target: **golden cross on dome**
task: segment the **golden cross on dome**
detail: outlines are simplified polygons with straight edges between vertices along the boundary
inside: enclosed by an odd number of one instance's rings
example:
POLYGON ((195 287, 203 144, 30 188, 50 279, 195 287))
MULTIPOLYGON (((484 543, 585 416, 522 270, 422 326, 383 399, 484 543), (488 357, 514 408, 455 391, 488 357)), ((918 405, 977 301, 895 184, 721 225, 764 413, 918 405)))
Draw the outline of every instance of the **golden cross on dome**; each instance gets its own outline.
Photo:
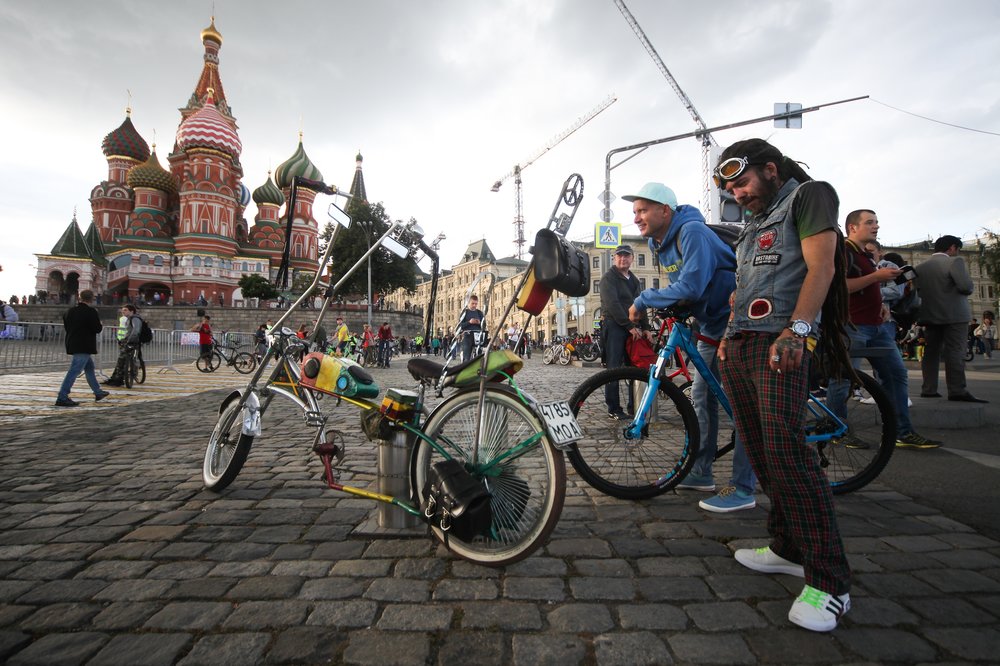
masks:
POLYGON ((132 107, 132 95, 129 89, 127 89, 128 103, 127 101, 126 113, 127 117, 131 117, 132 107))

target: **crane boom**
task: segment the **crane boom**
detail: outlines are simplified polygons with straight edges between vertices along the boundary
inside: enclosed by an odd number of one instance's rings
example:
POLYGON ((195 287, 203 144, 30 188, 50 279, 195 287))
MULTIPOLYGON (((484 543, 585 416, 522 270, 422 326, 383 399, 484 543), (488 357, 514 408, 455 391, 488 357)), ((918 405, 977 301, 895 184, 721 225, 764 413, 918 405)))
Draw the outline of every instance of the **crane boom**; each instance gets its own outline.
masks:
MULTIPOLYGON (((679 98, 693 119, 700 130, 708 130, 707 126, 691 100, 684 92, 663 61, 635 18, 622 0, 613 0, 627 22, 640 41, 647 52, 679 98)), ((707 132, 700 136, 702 144, 702 164, 703 180, 702 197, 703 209, 706 219, 711 219, 713 185, 710 175, 710 163, 712 147, 718 145, 713 136, 707 132)))
POLYGON ((490 190, 497 193, 505 181, 512 176, 515 178, 516 192, 514 226, 515 224, 515 243, 517 250, 516 255, 518 259, 523 259, 524 235, 524 228, 521 172, 593 119, 618 99, 612 94, 603 100, 595 107, 580 117, 568 128, 548 141, 540 150, 522 162, 517 164, 508 172, 495 181, 490 190))

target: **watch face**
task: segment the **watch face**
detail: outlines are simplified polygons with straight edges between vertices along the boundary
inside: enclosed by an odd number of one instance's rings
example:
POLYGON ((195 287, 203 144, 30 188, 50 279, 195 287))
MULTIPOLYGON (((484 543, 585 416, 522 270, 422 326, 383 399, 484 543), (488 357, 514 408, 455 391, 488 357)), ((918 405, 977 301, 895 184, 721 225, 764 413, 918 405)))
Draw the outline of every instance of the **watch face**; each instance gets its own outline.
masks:
POLYGON ((808 335, 811 330, 811 326, 807 322, 799 320, 792 323, 791 328, 794 334, 803 337, 808 335))

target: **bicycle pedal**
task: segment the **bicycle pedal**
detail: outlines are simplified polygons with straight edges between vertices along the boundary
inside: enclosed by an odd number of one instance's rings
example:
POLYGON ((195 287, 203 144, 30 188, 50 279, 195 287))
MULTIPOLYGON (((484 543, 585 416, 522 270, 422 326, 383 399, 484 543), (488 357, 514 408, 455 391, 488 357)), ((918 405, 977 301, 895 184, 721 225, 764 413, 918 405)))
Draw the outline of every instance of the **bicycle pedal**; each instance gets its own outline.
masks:
POLYGON ((326 424, 327 418, 322 412, 316 411, 306 411, 304 414, 304 418, 306 425, 313 427, 321 428, 326 424))
POLYGON ((326 431, 325 434, 321 430, 317 435, 313 445, 313 451, 322 458, 336 459, 337 464, 341 462, 345 455, 344 435, 338 431, 326 431))

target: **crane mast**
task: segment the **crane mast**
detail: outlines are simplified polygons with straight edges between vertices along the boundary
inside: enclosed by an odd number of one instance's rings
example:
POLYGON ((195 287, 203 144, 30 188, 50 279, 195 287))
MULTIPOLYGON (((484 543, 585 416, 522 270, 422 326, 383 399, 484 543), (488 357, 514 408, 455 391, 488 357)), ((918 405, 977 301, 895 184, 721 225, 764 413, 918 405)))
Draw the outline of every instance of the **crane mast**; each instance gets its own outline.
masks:
POLYGON ((695 122, 698 129, 705 130, 705 134, 699 134, 702 146, 702 172, 703 176, 702 199, 703 215, 711 221, 712 211, 715 206, 712 194, 713 190, 713 183, 711 179, 711 157, 712 147, 719 147, 711 134, 707 131, 708 127, 690 99, 683 91, 630 11, 622 0, 614 0, 615 4, 652 59, 681 101, 695 122))
POLYGON ((516 255, 518 259, 522 259, 525 245, 521 172, 593 119, 618 99, 612 93, 595 107, 579 118, 568 128, 548 141, 545 146, 527 159, 513 167, 512 170, 500 177, 491 187, 491 191, 498 192, 504 182, 513 176, 515 184, 515 219, 514 217, 516 255))

